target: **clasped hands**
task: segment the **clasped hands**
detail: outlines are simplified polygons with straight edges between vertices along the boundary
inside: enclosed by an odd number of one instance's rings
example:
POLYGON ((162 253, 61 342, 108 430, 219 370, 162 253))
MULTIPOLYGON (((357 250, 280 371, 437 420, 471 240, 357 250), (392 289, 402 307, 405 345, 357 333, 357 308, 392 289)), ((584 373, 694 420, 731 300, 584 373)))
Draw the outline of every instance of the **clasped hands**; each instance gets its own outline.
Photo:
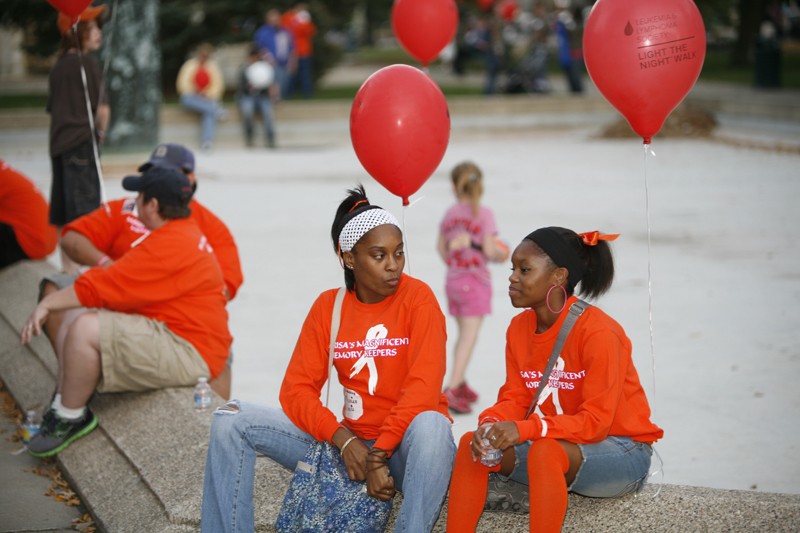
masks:
MULTIPOLYGON (((366 481, 368 495, 383 501, 391 500, 396 492, 393 479, 389 471, 387 454, 386 450, 370 449, 357 437, 347 444, 342 451, 342 455, 349 478, 355 481, 366 481)), ((341 449, 340 445, 348 440, 338 438, 334 444, 341 449)))

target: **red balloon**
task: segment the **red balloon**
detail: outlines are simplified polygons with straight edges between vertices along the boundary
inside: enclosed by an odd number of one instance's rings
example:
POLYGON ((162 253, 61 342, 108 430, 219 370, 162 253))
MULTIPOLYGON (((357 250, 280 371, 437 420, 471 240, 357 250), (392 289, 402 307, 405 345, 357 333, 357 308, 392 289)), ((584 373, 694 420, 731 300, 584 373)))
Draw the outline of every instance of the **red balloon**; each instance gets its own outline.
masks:
POLYGON ((70 17, 74 20, 90 5, 92 0, 47 0, 52 6, 60 12, 70 17))
POLYGON ((494 0, 477 0, 478 7, 483 11, 486 12, 490 11, 492 9, 494 2, 494 0))
POLYGON ((598 0, 587 18, 583 41, 585 63, 590 76, 604 97, 623 114, 635 132, 649 144, 653 135, 658 133, 667 117, 685 97, 696 82, 703 65, 706 48, 705 28, 698 9, 691 0, 598 0))
POLYGON ((501 16, 505 21, 509 22, 513 21, 517 14, 518 10, 518 6, 516 0, 502 0, 500 4, 497 5, 498 9, 501 16))
POLYGON ((391 19, 394 33, 400 43, 410 55, 425 65, 434 60, 445 47, 455 36, 458 23, 458 12, 454 0, 396 0, 393 5, 391 19))
POLYGON ((409 205, 408 197, 416 192, 438 167, 444 155, 449 141, 450 119, 446 99, 436 83, 427 75, 417 68, 399 64, 385 67, 372 74, 359 89, 353 102, 350 117, 350 135, 356 155, 367 172, 392 193, 402 198, 403 205, 409 205))

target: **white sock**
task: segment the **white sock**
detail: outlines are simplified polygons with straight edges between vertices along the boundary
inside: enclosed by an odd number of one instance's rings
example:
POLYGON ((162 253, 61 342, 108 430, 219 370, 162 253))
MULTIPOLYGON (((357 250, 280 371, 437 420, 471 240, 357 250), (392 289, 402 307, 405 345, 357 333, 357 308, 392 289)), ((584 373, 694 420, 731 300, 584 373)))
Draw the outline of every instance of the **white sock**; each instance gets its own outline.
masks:
POLYGON ((61 402, 61 393, 56 393, 53 400, 50 407, 56 410, 62 405, 61 402))
POLYGON ((60 418, 68 420, 76 420, 84 415, 86 408, 85 406, 80 408, 74 409, 67 408, 62 405, 55 408, 55 412, 60 418))

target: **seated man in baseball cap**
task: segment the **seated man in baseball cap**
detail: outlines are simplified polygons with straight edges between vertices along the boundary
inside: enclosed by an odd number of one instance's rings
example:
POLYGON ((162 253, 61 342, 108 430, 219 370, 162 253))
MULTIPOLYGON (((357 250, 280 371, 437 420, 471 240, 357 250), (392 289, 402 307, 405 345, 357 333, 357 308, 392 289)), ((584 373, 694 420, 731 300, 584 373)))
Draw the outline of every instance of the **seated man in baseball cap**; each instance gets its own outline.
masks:
MULTIPOLYGON (((113 200, 93 211, 67 224, 62 230, 62 251, 73 261, 85 267, 105 267, 119 259, 139 243, 150 232, 136 214, 136 198, 130 197, 113 200)), ((196 221, 219 262, 225 282, 226 294, 229 300, 235 296, 243 281, 238 249, 231 233, 225 224, 213 213, 193 197, 197 184, 195 173, 195 160, 192 152, 180 144, 166 143, 156 146, 149 159, 138 168, 141 173, 155 166, 173 167, 184 173, 192 185, 192 198, 189 204, 192 219, 196 221)), ((61 325, 73 320, 82 310, 77 310, 67 313, 51 313, 45 326, 45 331, 58 356, 66 330, 61 325)), ((46 277, 41 292, 45 294, 73 283, 76 276, 68 274, 56 274, 46 277)), ((231 371, 227 366, 225 371, 209 383, 216 392, 225 399, 229 399, 231 386, 231 371)))
POLYGON ((138 217, 148 232, 138 244, 105 268, 91 268, 78 277, 73 284, 44 296, 23 326, 21 341, 24 345, 40 332, 50 313, 80 307, 88 309, 68 325, 60 356, 57 388, 52 404, 44 416, 40 431, 28 444, 29 453, 38 457, 52 456, 95 428, 99 420, 86 405, 94 392, 121 392, 194 385, 201 376, 213 378, 225 369, 231 344, 226 307, 225 285, 220 267, 197 223, 189 217, 192 187, 187 176, 173 167, 150 166, 142 175, 125 177, 123 188, 139 193, 136 199, 138 217))

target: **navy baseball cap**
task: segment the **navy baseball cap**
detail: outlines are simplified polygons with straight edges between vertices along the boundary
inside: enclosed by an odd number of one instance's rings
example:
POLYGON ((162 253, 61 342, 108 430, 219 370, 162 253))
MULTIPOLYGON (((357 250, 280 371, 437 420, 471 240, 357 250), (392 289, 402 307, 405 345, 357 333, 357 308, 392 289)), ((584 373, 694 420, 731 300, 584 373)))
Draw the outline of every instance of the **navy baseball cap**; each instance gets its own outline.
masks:
POLYGON ((156 198, 160 205, 182 207, 188 205, 192 196, 192 187, 187 176, 177 168, 170 166, 151 166, 138 176, 128 176, 123 179, 122 184, 123 188, 129 191, 144 192, 147 196, 156 198))
POLYGON ((171 143, 164 143, 158 145, 152 153, 150 159, 138 168, 141 173, 153 166, 171 166, 181 170, 186 173, 190 173, 194 172, 195 166, 195 160, 192 152, 182 145, 171 143))

